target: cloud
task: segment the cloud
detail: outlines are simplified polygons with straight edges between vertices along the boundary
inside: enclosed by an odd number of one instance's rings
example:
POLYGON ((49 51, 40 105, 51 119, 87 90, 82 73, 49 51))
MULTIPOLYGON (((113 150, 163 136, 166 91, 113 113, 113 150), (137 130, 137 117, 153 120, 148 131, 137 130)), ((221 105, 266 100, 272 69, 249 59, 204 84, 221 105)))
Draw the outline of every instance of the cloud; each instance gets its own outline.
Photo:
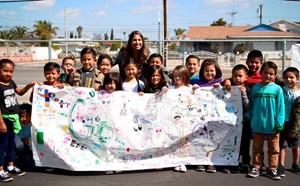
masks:
POLYGON ((0 10, 0 15, 16 15, 16 12, 14 11, 10 11, 0 10))
POLYGON ((145 13, 154 12, 158 12, 158 10, 162 9, 162 4, 161 0, 141 0, 139 1, 138 1, 137 5, 138 6, 131 8, 131 12, 134 13, 145 13))
POLYGON ((56 0, 43 0, 45 1, 30 2, 26 4, 26 5, 21 8, 24 10, 45 10, 49 8, 50 7, 54 6, 56 4, 56 0))
POLYGON ((107 15, 107 12, 105 11, 99 11, 94 14, 97 16, 102 16, 100 17, 105 16, 107 15))

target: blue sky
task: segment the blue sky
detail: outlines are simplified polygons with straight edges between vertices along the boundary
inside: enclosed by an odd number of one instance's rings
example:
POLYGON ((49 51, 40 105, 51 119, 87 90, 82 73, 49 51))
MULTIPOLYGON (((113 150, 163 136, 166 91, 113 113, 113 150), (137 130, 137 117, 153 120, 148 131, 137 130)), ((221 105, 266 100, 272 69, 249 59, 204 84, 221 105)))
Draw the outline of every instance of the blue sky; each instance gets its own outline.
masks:
MULTIPOLYGON (((114 37, 124 39, 123 32, 126 32, 126 37, 132 30, 139 30, 147 37, 152 40, 158 40, 158 22, 160 13, 161 27, 161 32, 163 29, 162 4, 163 0, 45 0, 40 2, 6 3, 0 3, 0 29, 9 29, 17 25, 25 26, 32 30, 34 22, 38 20, 46 20, 51 22, 55 26, 59 28, 58 35, 63 37, 65 29, 64 10, 67 10, 67 25, 69 31, 76 31, 76 27, 83 26, 83 36, 93 38, 94 34, 100 34, 103 38, 104 33, 110 34, 111 29, 114 28, 114 37)), ((253 25, 259 24, 259 15, 256 11, 261 3, 263 6, 263 23, 267 24, 282 19, 293 21, 300 22, 300 2, 289 2, 282 0, 186 0, 167 0, 167 17, 168 33, 171 38, 175 35, 174 29, 179 28, 188 30, 188 26, 208 26, 214 21, 223 18, 228 23, 232 23, 233 19, 229 12, 236 11, 234 18, 234 26, 253 25)))

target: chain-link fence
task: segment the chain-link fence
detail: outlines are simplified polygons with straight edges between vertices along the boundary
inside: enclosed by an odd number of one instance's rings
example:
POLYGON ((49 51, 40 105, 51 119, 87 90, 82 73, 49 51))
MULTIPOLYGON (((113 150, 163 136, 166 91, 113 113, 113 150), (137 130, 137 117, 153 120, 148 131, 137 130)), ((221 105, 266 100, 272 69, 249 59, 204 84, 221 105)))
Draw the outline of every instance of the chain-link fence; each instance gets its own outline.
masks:
MULTIPOLYGON (((204 59, 211 58, 217 59, 224 73, 225 78, 226 77, 230 76, 231 68, 235 65, 240 63, 245 64, 248 52, 254 49, 261 50, 265 61, 272 60, 279 66, 279 74, 281 70, 289 66, 291 62, 291 48, 293 44, 300 43, 300 40, 170 40, 166 41, 147 41, 146 43, 151 53, 158 53, 162 54, 167 69, 172 70, 176 65, 185 64, 185 60, 188 55, 193 54, 199 57, 201 63, 204 59)), ((21 85, 24 85, 32 80, 43 80, 42 66, 49 61, 61 62, 63 57, 72 55, 76 58, 78 65, 80 65, 79 60, 81 49, 88 46, 94 48, 99 53, 106 53, 112 56, 116 55, 121 47, 127 44, 125 41, 81 40, 53 40, 49 41, 33 40, 13 40, 0 40, 0 59, 4 58, 8 58, 14 61, 17 65, 15 74, 16 82, 21 85)))

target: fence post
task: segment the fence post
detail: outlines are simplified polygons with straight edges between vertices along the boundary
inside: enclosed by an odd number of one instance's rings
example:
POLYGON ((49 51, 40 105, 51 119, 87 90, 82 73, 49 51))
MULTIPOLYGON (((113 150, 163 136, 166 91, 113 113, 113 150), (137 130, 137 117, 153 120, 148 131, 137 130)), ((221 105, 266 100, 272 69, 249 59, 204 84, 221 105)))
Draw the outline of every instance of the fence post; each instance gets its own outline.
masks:
POLYGON ((285 68, 286 56, 286 39, 284 39, 283 42, 283 46, 282 61, 282 74, 285 68))
POLYGON ((52 61, 52 52, 51 48, 52 42, 50 41, 48 41, 48 50, 49 62, 52 61))

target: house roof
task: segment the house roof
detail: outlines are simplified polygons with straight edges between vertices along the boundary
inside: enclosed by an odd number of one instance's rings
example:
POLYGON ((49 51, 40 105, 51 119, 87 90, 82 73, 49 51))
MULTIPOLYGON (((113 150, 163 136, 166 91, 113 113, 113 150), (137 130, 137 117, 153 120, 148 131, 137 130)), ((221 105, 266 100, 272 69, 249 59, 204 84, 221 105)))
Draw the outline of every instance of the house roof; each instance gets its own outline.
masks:
POLYGON ((300 27, 300 23, 298 22, 292 22, 285 20, 281 20, 283 19, 279 20, 278 20, 269 24, 270 26, 282 23, 283 22, 285 22, 291 24, 295 26, 300 27))
POLYGON ((246 38, 250 39, 257 38, 281 38, 300 37, 299 35, 293 33, 281 31, 281 30, 271 27, 267 25, 260 25, 255 27, 249 26, 190 26, 188 32, 183 36, 190 39, 231 39, 246 38))

